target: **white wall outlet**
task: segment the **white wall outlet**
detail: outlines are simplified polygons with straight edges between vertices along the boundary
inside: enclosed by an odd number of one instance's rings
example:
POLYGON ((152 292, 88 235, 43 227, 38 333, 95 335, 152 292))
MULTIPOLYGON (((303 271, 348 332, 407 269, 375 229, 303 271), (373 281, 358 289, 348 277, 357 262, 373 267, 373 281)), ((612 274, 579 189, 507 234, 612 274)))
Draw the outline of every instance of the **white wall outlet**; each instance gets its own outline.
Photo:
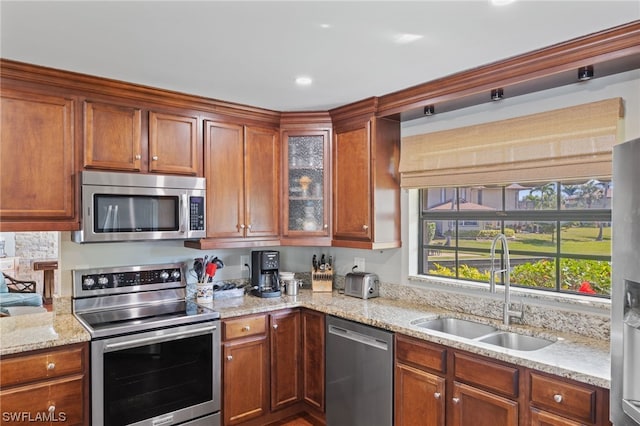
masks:
POLYGON ((354 264, 356 267, 356 269, 354 269, 354 272, 365 272, 365 259, 360 257, 354 257, 354 264))
POLYGON ((250 256, 248 255, 244 255, 240 256, 240 268, 242 272, 241 275, 242 278, 248 278, 250 275, 250 269, 249 269, 251 265, 250 262, 250 256))

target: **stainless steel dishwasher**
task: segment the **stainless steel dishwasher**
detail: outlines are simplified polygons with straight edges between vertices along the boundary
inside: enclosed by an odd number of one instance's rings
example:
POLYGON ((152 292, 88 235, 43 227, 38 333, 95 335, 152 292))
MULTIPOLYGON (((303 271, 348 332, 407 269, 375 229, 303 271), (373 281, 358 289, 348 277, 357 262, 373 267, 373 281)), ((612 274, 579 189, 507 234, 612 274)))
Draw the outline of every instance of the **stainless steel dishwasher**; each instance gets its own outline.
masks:
POLYGON ((327 315, 326 328, 326 416, 327 426, 391 426, 393 422, 393 333, 361 324, 327 315))

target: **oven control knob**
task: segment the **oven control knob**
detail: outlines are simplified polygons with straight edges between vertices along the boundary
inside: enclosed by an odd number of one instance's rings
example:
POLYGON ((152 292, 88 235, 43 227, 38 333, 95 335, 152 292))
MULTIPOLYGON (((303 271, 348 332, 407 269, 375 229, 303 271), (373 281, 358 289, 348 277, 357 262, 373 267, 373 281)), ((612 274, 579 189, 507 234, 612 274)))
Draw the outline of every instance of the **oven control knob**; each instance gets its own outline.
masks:
POLYGON ((106 276, 100 276, 98 279, 98 283, 101 287, 105 287, 108 283, 109 280, 108 279, 106 276))
POLYGON ((91 289, 95 284, 95 282, 94 278, 90 277, 86 277, 83 281, 83 287, 91 289))
POLYGON ((169 277, 169 273, 166 271, 162 271, 160 274, 160 278, 163 280, 167 280, 169 277))
POLYGON ((175 270, 171 273, 171 277, 176 280, 180 278, 180 272, 181 271, 175 270))

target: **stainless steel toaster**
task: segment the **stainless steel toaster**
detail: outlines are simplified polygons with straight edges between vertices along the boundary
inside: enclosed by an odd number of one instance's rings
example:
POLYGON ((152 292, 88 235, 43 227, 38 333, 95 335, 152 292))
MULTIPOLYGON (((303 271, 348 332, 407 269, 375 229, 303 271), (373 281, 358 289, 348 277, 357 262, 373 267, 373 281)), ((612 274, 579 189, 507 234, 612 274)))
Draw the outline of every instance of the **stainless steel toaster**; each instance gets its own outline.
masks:
POLYGON ((348 273, 345 278, 345 288, 344 295, 366 299, 380 296, 379 295, 379 280, 377 275, 373 273, 359 272, 355 272, 351 273, 348 273))

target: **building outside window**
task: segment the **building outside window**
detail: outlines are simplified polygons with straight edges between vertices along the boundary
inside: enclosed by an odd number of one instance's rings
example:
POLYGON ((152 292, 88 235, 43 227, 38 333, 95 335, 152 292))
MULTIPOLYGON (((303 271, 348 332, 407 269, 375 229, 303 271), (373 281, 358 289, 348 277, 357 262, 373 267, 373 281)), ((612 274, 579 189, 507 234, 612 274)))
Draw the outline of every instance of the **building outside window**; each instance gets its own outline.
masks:
MULTIPOLYGON (((512 285, 552 292, 588 295, 609 298, 611 286, 611 199, 614 187, 609 179, 589 179, 591 180, 543 182, 522 184, 424 188, 420 190, 419 274, 488 283, 490 279, 491 258, 490 254, 492 242, 497 234, 502 233, 507 237, 510 255, 510 281, 512 285)), ((499 244, 496 250, 501 266, 505 259, 499 244)), ((495 280, 500 283, 500 274, 496 274, 495 280)))

